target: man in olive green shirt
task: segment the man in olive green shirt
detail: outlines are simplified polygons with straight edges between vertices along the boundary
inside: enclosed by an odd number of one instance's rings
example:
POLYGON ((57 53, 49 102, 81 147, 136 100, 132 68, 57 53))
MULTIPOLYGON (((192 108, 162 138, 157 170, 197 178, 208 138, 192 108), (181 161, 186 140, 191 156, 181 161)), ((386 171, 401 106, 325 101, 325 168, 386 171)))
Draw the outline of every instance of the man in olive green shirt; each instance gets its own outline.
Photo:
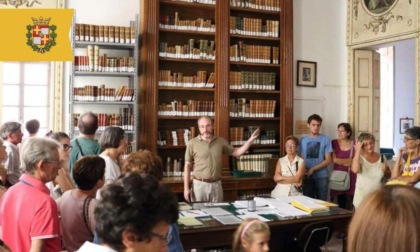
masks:
POLYGON ((255 130, 251 136, 245 144, 238 148, 235 148, 228 143, 225 139, 213 135, 214 128, 212 118, 205 116, 198 118, 198 126, 200 134, 188 142, 185 155, 184 178, 184 197, 187 202, 194 201, 219 202, 223 201, 223 191, 221 181, 221 175, 222 165, 221 160, 222 154, 226 154, 238 157, 245 153, 259 135, 259 129, 255 130), (193 177, 193 190, 190 189, 190 173, 194 166, 193 177))

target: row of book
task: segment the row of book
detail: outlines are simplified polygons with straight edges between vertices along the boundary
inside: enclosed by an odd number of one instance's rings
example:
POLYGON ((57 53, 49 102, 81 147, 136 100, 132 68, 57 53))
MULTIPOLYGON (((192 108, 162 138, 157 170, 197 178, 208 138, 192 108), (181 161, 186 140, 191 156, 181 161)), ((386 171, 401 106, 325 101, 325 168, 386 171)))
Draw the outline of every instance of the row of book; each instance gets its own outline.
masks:
MULTIPOLYGON (((104 113, 96 113, 96 114, 98 118, 98 131, 102 131, 104 130, 109 126, 116 126, 120 127, 125 130, 129 130, 131 131, 135 130, 134 125, 134 120, 133 108, 131 106, 124 108, 120 108, 120 113, 114 113, 110 114, 104 113)), ((74 128, 77 132, 79 130, 77 125, 80 115, 80 113, 73 113, 72 118, 74 128)))
POLYGON ((214 5, 216 4, 216 0, 173 0, 171 1, 177 2, 181 2, 194 3, 209 4, 214 5))
POLYGON ((248 200, 257 196, 260 197, 267 198, 271 198, 271 191, 273 190, 261 189, 256 189, 252 190, 239 190, 238 193, 238 200, 248 200))
POLYGON ((211 60, 215 60, 215 45, 213 40, 209 41, 210 40, 200 39, 196 44, 196 40, 192 38, 188 40, 188 44, 183 45, 179 45, 169 46, 167 42, 159 42, 159 56, 168 58, 191 59, 198 59, 211 60))
POLYGON ((276 100, 248 100, 245 98, 240 98, 236 99, 230 99, 230 105, 229 103, 230 111, 230 117, 249 117, 251 118, 256 117, 266 117, 268 118, 275 117, 276 100))
POLYGON ((230 61, 237 62, 259 63, 272 64, 279 64, 279 47, 271 46, 252 45, 248 45, 242 42, 238 42, 238 43, 230 46, 230 61))
POLYGON ((95 25, 91 24, 87 24, 75 23, 75 33, 74 37, 75 41, 99 42, 108 43, 115 43, 132 44, 136 43, 136 31, 134 21, 131 21, 129 27, 119 26, 95 25))
POLYGON ((279 37, 279 21, 273 20, 264 20, 256 18, 240 17, 234 16, 230 16, 230 33, 233 34, 247 35, 251 36, 272 37, 279 37))
POLYGON ((195 88, 200 88, 204 87, 213 88, 215 84, 215 76, 213 71, 207 78, 207 71, 201 70, 203 71, 197 71, 196 75, 191 76, 187 76, 180 72, 171 72, 171 70, 159 70, 159 76, 158 85, 162 87, 172 87, 195 88))
POLYGON ((127 143, 126 150, 124 152, 121 156, 122 160, 123 159, 127 158, 129 154, 133 153, 136 149, 136 143, 135 141, 131 141, 127 143))
POLYGON ((77 71, 100 72, 125 72, 134 73, 136 69, 135 68, 135 61, 134 57, 109 57, 105 54, 97 57, 81 56, 74 56, 74 70, 77 71))
POLYGON ((241 72, 235 71, 231 71, 229 77, 229 88, 232 90, 275 90, 276 86, 276 76, 277 76, 275 72, 261 72, 239 71, 241 72))
POLYGON ((188 141, 196 136, 196 127, 192 127, 185 129, 168 130, 162 131, 158 131, 158 143, 156 143, 160 146, 185 146, 188 141))
POLYGON ((163 103, 159 105, 158 114, 160 116, 182 116, 186 117, 191 116, 214 116, 214 101, 203 101, 189 100, 185 102, 178 100, 174 100, 169 104, 163 103))
POLYGON ((188 129, 178 129, 174 130, 170 130, 158 131, 158 145, 161 146, 186 146, 186 144, 191 138, 191 131, 188 129))
POLYGON ((230 0, 230 6, 235 7, 241 7, 255 9, 261 10, 276 11, 280 11, 280 0, 230 0))
POLYGON ((177 11, 173 16, 171 15, 162 15, 160 16, 160 20, 159 27, 161 28, 179 30, 199 31, 210 32, 215 32, 215 26, 214 21, 207 19, 199 18, 191 20, 183 20, 179 19, 179 16, 177 11))
POLYGON ((105 85, 101 85, 100 87, 92 85, 86 85, 82 87, 77 87, 73 88, 73 96, 74 101, 93 101, 91 102, 104 101, 110 102, 119 101, 135 101, 134 94, 134 88, 129 88, 125 86, 121 86, 117 89, 113 88, 106 88, 105 85))
MULTIPOLYGON (((243 145, 251 136, 254 131, 254 129, 250 129, 248 130, 247 131, 245 127, 231 127, 230 129, 229 127, 230 133, 230 144, 233 145, 243 145)), ((276 131, 274 130, 262 130, 260 131, 260 135, 254 142, 254 144, 275 144, 276 142, 276 131)))
POLYGON ((236 170, 262 172, 263 174, 267 174, 269 169, 269 160, 274 156, 271 154, 251 154, 247 155, 243 155, 237 158, 236 159, 236 170))
POLYGON ((183 159, 181 158, 175 158, 167 157, 166 161, 164 165, 165 168, 163 176, 166 177, 179 177, 183 176, 183 171, 184 169, 183 164, 183 159))

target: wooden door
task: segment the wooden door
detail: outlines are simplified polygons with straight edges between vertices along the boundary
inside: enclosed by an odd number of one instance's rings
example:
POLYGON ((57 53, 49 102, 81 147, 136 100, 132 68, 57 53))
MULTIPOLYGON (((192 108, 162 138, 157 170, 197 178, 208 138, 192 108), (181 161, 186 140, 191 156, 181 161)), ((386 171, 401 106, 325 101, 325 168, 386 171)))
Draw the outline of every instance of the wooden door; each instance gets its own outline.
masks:
POLYGON ((368 132, 373 134, 376 139, 375 146, 377 151, 379 150, 380 126, 380 54, 374 51, 366 50, 355 50, 354 71, 354 118, 354 134, 356 138, 362 132, 368 132))

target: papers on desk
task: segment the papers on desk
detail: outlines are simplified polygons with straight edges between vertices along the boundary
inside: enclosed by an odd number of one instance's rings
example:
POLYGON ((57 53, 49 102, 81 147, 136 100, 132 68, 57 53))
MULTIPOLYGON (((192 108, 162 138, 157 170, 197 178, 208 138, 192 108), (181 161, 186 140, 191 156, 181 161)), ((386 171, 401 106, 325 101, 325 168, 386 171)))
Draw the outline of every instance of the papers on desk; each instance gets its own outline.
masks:
POLYGON ((245 214, 236 216, 243 220, 251 218, 256 218, 264 222, 269 222, 270 220, 263 217, 257 214, 253 213, 249 213, 245 214))
POLYGON ((211 215, 201 210, 184 210, 179 212, 185 217, 199 217, 207 216, 211 215))
POLYGON ((216 203, 204 203, 203 205, 206 207, 212 207, 225 206, 229 206, 230 204, 226 202, 222 202, 218 203, 214 202, 216 203))
MULTIPOLYGON (((248 208, 248 201, 246 200, 238 200, 233 203, 232 203, 235 207, 235 208, 239 209, 237 208, 248 208)), ((256 201, 256 207, 262 207, 267 205, 268 204, 264 204, 266 203, 256 201)))
POLYGON ((232 215, 232 213, 219 207, 215 207, 211 208, 206 208, 200 209, 209 215, 215 216, 228 215, 232 215))
POLYGON ((179 210, 189 210, 193 208, 188 204, 185 202, 181 202, 177 203, 179 204, 179 210))
MULTIPOLYGON (((275 214, 276 214, 282 217, 295 217, 306 216, 311 215, 308 213, 303 211, 296 208, 289 204, 289 199, 283 199, 285 200, 280 199, 264 198, 256 198, 256 201, 260 201, 263 202, 271 207, 275 209, 275 214)), ((289 197, 284 197, 287 198, 289 197)))
POLYGON ((243 221, 242 220, 234 215, 230 214, 231 215, 223 215, 213 216, 213 218, 217 220, 223 224, 227 225, 232 224, 239 224, 243 221))
POLYGON ((203 225, 203 223, 193 217, 182 217, 178 219, 178 223, 181 224, 185 225, 186 226, 196 226, 203 225))
POLYGON ((248 211, 248 209, 237 209, 237 212, 240 214, 247 214, 251 213, 252 214, 276 214, 276 209, 269 207, 257 207, 255 211, 248 211))
POLYGON ((295 198, 291 203, 292 207, 293 206, 309 213, 317 212, 322 211, 328 211, 329 209, 329 207, 315 203, 313 199, 306 197, 302 196, 304 197, 295 197, 295 198))

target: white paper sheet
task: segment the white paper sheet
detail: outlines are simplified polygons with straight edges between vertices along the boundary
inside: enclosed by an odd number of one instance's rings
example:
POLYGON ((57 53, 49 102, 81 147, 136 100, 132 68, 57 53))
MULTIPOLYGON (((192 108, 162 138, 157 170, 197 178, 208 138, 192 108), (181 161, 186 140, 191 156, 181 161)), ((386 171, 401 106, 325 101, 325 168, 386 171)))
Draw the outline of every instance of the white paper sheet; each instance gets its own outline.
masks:
POLYGON ((237 215, 237 217, 241 218, 243 220, 250 218, 256 218, 264 222, 269 222, 270 220, 263 217, 257 214, 253 213, 246 213, 248 214, 241 215, 237 215))
POLYGON ((200 209, 209 215, 213 216, 226 215, 232 215, 232 213, 219 207, 216 207, 212 208, 206 208, 200 209))
POLYGON ((227 225, 232 224, 239 224, 243 221, 241 219, 231 214, 229 215, 223 215, 213 216, 213 218, 217 220, 223 224, 227 225))

